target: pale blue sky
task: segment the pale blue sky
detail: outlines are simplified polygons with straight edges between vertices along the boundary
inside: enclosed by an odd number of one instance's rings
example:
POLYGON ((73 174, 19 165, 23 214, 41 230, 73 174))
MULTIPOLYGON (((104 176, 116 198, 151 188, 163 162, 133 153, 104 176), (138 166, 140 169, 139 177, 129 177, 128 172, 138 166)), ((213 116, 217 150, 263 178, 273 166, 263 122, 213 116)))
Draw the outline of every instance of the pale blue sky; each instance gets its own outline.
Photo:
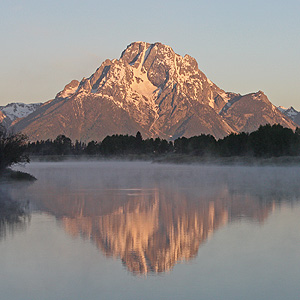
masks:
POLYGON ((0 0, 0 35, 1 39, 0 56, 0 106, 12 102, 43 102, 53 98, 72 79, 80 80, 91 75, 106 58, 118 58, 127 45, 134 41, 161 42, 170 46, 180 55, 189 54, 197 59, 200 69, 216 84, 227 91, 239 92, 243 94, 263 90, 275 105, 292 106, 300 110, 300 97, 298 91, 300 84, 300 0, 275 1, 261 0, 245 1, 241 0, 213 1, 157 1, 124 1, 116 0, 107 1, 85 0, 80 1, 62 0, 0 0))

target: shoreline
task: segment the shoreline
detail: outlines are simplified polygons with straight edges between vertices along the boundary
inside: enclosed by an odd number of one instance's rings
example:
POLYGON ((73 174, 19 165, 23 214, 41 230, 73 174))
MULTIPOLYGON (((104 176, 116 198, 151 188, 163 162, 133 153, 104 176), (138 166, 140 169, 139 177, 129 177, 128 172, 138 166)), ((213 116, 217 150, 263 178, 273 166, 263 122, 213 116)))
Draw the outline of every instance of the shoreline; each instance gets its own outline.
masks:
POLYGON ((34 176, 26 172, 23 172, 18 170, 14 170, 10 168, 8 168, 6 169, 1 171, 0 174, 0 183, 7 182, 32 182, 37 180, 34 176))
POLYGON ((189 155, 171 154, 163 155, 158 156, 152 155, 133 155, 111 156, 97 156, 99 155, 88 156, 66 155, 62 156, 56 155, 34 156, 30 157, 31 162, 48 162, 87 161, 146 161, 154 163, 183 164, 217 165, 230 165, 253 166, 267 166, 272 165, 281 166, 279 165, 288 166, 300 166, 300 156, 288 156, 261 158, 247 156, 241 157, 242 156, 222 157, 202 157, 189 155))

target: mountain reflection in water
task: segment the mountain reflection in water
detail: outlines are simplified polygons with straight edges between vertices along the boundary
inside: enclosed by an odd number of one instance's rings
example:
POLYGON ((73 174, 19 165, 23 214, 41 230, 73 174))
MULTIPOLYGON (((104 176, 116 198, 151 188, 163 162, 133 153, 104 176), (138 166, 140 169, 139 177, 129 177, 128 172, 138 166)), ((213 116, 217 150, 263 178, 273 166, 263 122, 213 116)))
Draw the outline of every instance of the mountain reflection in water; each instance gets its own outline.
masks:
MULTIPOLYGON (((97 184, 91 188, 92 184, 82 183, 85 174, 77 175, 77 179, 62 183, 58 180, 54 182, 52 177, 51 186, 45 184, 49 177, 34 184, 31 189, 37 206, 42 210, 49 212, 54 215, 60 220, 66 232, 72 236, 80 236, 93 242, 107 257, 119 257, 128 270, 135 274, 156 273, 169 271, 177 262, 191 260, 196 256, 200 245, 204 243, 215 230, 234 220, 244 218, 261 224, 281 201, 291 201, 298 200, 299 190, 298 186, 292 183, 289 189, 283 189, 284 182, 280 185, 276 177, 268 178, 263 184, 259 178, 253 177, 255 173, 246 171, 241 174, 232 175, 229 170, 226 174, 217 172, 212 174, 200 169, 200 176, 196 177, 195 170, 181 170, 175 174, 171 175, 165 171, 152 173, 143 176, 140 170, 125 171, 119 172, 106 172, 101 178, 93 179, 97 184), (183 176, 191 176, 192 180, 189 180, 183 176), (44 183, 43 191, 39 190, 44 183)), ((81 169, 76 171, 85 173, 81 169)))
MULTIPOLYGON (((190 259, 196 256, 200 244, 207 239, 208 235, 221 225, 227 222, 228 214, 221 203, 203 201, 199 198, 194 202, 190 201, 183 195, 169 191, 160 191, 156 189, 151 191, 143 190, 133 195, 129 194, 117 195, 123 199, 123 204, 118 208, 105 215, 91 217, 84 214, 76 217, 63 217, 63 223, 66 231, 73 235, 81 234, 86 237, 93 239, 99 248, 108 256, 120 257, 129 270, 135 273, 162 272, 169 270, 176 262, 190 259)), ((112 192, 109 201, 116 198, 117 191, 112 192)))

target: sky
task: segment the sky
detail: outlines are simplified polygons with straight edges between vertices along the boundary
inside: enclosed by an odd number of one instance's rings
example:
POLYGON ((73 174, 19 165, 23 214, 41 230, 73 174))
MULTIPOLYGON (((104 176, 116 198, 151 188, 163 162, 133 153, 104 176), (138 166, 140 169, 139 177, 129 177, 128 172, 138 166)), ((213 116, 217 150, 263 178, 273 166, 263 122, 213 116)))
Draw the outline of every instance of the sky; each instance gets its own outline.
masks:
POLYGON ((133 41, 158 42, 171 46, 175 52, 183 56, 187 53, 197 60, 199 68, 211 80, 224 90, 245 94, 262 90, 274 105, 292 106, 300 111, 300 97, 298 91, 300 84, 300 0, 277 1, 261 0, 244 1, 224 0, 207 1, 197 0, 173 1, 165 0, 140 1, 64 0, 0 0, 0 105, 16 102, 32 103, 49 101, 72 80, 90 76, 101 64, 106 59, 120 58, 121 52, 133 41))

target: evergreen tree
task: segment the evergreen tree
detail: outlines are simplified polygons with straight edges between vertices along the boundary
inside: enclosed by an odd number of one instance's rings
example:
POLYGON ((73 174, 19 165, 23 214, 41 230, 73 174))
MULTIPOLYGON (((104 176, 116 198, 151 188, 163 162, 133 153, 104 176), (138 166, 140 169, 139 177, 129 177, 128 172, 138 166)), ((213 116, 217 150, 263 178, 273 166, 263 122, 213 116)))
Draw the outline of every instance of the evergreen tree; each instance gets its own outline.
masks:
POLYGON ((67 137, 64 135, 58 135, 56 139, 54 140, 54 144, 56 149, 56 153, 59 155, 66 155, 71 153, 72 145, 71 139, 67 137))

